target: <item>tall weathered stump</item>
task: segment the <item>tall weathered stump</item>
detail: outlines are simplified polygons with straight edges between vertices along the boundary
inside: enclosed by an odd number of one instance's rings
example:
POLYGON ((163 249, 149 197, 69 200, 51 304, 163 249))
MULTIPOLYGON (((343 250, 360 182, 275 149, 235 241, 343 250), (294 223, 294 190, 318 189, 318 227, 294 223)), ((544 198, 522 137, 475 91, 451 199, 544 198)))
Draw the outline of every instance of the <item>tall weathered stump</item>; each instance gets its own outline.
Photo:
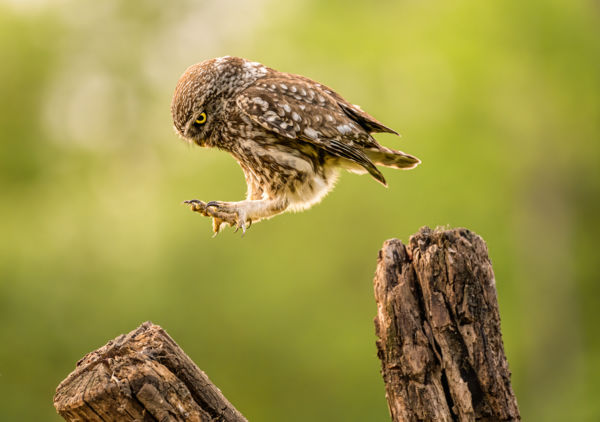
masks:
POLYGON ((378 311, 375 319, 378 355, 381 360, 387 399, 393 421, 509 421, 520 420, 517 402, 511 387, 510 374, 503 347, 494 275, 486 246, 482 238, 466 229, 438 230, 424 229, 412 236, 406 246, 398 239, 386 240, 379 255, 374 287, 378 311))

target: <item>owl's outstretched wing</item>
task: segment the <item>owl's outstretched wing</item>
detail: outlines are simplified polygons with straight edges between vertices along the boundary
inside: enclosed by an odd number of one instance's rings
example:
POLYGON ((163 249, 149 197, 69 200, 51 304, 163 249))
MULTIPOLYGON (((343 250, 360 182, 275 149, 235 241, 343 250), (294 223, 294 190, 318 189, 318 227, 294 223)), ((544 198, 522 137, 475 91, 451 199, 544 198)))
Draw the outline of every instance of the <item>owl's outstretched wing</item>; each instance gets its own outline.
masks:
POLYGON ((238 95, 237 104, 240 109, 261 126, 284 137, 310 143, 332 155, 350 160, 365 168, 376 180, 386 185, 384 177, 365 153, 365 149, 378 150, 382 147, 370 136, 369 132, 378 131, 394 132, 352 105, 331 90, 306 78, 285 74, 280 77, 264 77, 238 95))

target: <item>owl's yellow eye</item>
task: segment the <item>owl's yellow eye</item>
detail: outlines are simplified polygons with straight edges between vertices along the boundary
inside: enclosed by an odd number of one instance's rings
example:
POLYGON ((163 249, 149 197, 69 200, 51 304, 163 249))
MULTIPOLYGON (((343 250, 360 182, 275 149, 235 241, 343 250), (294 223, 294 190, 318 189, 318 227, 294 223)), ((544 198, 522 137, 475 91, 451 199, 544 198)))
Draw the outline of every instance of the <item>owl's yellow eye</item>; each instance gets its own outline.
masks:
POLYGON ((205 123, 207 119, 206 113, 202 112, 195 121, 196 124, 201 125, 205 123))

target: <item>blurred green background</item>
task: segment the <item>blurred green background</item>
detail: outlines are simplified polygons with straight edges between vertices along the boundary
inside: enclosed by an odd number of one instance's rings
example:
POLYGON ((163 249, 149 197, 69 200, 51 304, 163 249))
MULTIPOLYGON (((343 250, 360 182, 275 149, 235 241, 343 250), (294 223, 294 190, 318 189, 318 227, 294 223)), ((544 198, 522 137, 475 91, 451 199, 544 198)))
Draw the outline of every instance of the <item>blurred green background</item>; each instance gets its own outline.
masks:
POLYGON ((389 421, 374 341, 372 280, 378 250, 385 239, 395 236, 405 240, 423 225, 466 226, 486 239, 495 269, 505 345, 523 418, 531 421, 600 420, 600 359, 598 253, 600 202, 600 3, 591 0, 475 1, 276 1, 272 0, 150 1, 2 0, 0 4, 0 407, 3 421, 59 421, 51 402, 55 388, 83 355, 149 319, 163 327, 251 421, 389 421), (212 239, 210 221, 180 205, 184 199, 239 200, 246 194, 243 176, 235 161, 225 153, 188 146, 173 133, 169 107, 176 81, 189 64, 225 54, 247 57, 283 71, 303 74, 329 85, 404 136, 379 135, 380 143, 418 155, 424 164, 410 172, 383 170, 390 186, 387 190, 369 178, 344 173, 335 191, 309 212, 284 215, 254 226, 243 239, 231 229, 212 239))

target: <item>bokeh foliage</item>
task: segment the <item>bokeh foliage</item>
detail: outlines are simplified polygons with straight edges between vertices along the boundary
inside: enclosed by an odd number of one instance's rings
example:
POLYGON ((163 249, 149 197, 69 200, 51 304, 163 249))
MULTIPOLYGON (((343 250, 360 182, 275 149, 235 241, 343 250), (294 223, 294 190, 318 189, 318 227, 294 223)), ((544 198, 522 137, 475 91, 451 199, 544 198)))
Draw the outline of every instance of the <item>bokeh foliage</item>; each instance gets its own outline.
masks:
POLYGON ((346 2, 309 0, 296 2, 217 0, 204 2, 11 0, 0 3, 0 195, 0 407, 5 420, 57 420, 51 400, 54 389, 84 354, 148 319, 163 326, 248 418, 258 421, 364 421, 389 420, 374 345, 372 279, 378 248, 387 237, 406 238, 423 225, 465 226, 483 236, 488 245, 496 273, 505 345, 524 420, 597 420, 600 416, 600 338, 597 326, 600 290, 597 245, 600 208, 600 7, 596 1, 549 0, 480 2, 475 0, 346 2), (384 171, 390 186, 387 190, 368 178, 344 174, 336 190, 320 205, 302 214, 281 216, 253 227, 244 239, 230 230, 212 240, 209 221, 179 205, 186 198, 241 200, 245 191, 241 171, 226 153, 187 147, 172 131, 168 107, 176 80, 189 64, 226 54, 245 56, 284 71, 304 74, 329 85, 404 135, 402 140, 390 135, 377 136, 381 143, 416 154, 424 163, 412 172, 384 171))

